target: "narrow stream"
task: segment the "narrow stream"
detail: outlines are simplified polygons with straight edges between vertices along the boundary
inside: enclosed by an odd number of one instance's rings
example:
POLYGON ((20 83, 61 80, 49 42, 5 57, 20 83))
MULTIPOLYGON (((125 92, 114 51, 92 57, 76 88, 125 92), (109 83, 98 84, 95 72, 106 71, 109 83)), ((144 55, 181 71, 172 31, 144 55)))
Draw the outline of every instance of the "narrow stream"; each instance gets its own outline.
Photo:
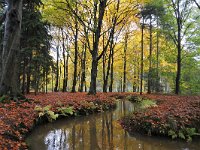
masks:
POLYGON ((134 111, 135 107, 131 102, 127 101, 119 100, 117 103, 117 107, 114 111, 106 112, 100 114, 96 114, 87 116, 77 117, 73 119, 66 119, 59 120, 55 122, 42 125, 33 130, 31 134, 26 141, 30 147, 31 150, 94 150, 142 150, 200 150, 200 141, 194 141, 191 143, 187 143, 180 141, 173 141, 167 138, 153 137, 144 136, 140 135, 134 135, 130 136, 126 131, 122 129, 117 120, 126 115, 134 111))

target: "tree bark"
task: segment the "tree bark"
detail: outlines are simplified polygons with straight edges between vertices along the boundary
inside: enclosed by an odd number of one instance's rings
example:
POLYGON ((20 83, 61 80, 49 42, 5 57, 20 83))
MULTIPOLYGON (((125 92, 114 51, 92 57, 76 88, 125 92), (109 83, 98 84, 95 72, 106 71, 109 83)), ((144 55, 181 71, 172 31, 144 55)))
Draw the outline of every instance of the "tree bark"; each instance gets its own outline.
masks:
POLYGON ((9 94, 15 97, 21 94, 20 91, 20 87, 18 81, 18 73, 19 61, 20 41, 21 24, 22 18, 22 0, 7 0, 8 8, 7 13, 6 11, 5 30, 4 35, 3 50, 1 58, 1 62, 2 66, 0 74, 1 74, 0 79, 0 95, 4 95, 9 94))
POLYGON ((64 33, 63 29, 61 29, 62 37, 62 41, 63 55, 63 72, 64 70, 63 74, 64 78, 63 79, 63 87, 62 92, 66 92, 66 60, 65 53, 66 51, 65 46, 65 42, 64 33))
MULTIPOLYGON (((78 20, 76 16, 75 21, 75 31, 76 29, 75 34, 75 51, 74 66, 74 70, 73 81, 72 92, 76 92, 77 77, 77 71, 78 57, 78 20)), ((77 4, 76 2, 76 13, 78 13, 78 9, 77 4)))
POLYGON ((113 91, 113 87, 114 77, 113 79, 114 71, 114 48, 112 45, 111 52, 112 52, 111 59, 111 67, 110 80, 109 92, 112 92, 113 91))
POLYGON ((148 94, 152 93, 151 92, 152 80, 152 17, 150 13, 150 30, 149 31, 150 35, 150 39, 149 52, 150 52, 149 55, 149 66, 148 81, 148 94))
POLYGON ((68 76, 69 72, 69 68, 68 70, 69 66, 68 67, 69 62, 69 52, 67 52, 66 66, 66 84, 65 82, 66 86, 66 91, 68 91, 68 78, 69 74, 68 76))
POLYGON ((96 81, 97 75, 98 59, 99 59, 98 55, 98 51, 100 35, 101 32, 103 19, 106 6, 107 2, 107 0, 102 0, 104 1, 100 1, 99 6, 99 13, 98 20, 97 19, 97 2, 95 2, 94 7, 95 7, 94 12, 95 16, 94 14, 94 27, 95 31, 94 34, 94 38, 93 49, 91 53, 92 55, 92 63, 91 76, 90 87, 89 94, 96 94, 96 81), (98 21, 98 23, 96 22, 98 21))
POLYGON ((27 67, 27 78, 26 76, 27 80, 26 78, 27 82, 26 89, 26 93, 29 94, 30 93, 30 89, 31 75, 31 66, 30 65, 32 61, 32 53, 31 53, 28 61, 29 65, 27 67))
POLYGON ((144 56, 143 58, 144 52, 143 53, 144 49, 144 18, 142 18, 142 27, 141 42, 141 67, 140 82, 140 95, 142 95, 143 91, 143 62, 144 56))
POLYGON ((159 79, 160 81, 159 74, 159 39, 158 24, 158 16, 157 18, 157 31, 156 35, 157 33, 156 38, 157 42, 156 43, 157 48, 156 55, 156 92, 160 92, 160 86, 159 79))
POLYGON ((181 70, 181 49, 182 51, 181 46, 181 17, 179 7, 180 3, 178 0, 177 12, 177 16, 178 14, 177 19, 178 32, 177 47, 178 51, 177 58, 177 68, 176 81, 175 94, 179 94, 180 92, 180 86, 181 70))
POLYGON ((84 44, 83 55, 81 66, 82 69, 81 78, 80 92, 84 92, 83 91, 84 84, 86 84, 86 79, 85 81, 86 75, 85 73, 86 69, 85 71, 86 67, 86 44, 84 44))
POLYGON ((128 37, 128 33, 126 33, 125 37, 125 41, 124 54, 124 60, 123 73, 123 92, 127 91, 126 90, 126 71, 127 73, 126 68, 126 61, 127 51, 128 37))
POLYGON ((25 94, 25 87, 26 73, 26 62, 25 57, 24 55, 23 65, 23 69, 22 73, 23 71, 22 78, 22 89, 21 87, 22 94, 25 94))
POLYGON ((56 70, 56 80, 54 90, 54 92, 58 92, 58 88, 59 76, 59 47, 58 45, 56 49, 57 51, 57 57, 56 70))

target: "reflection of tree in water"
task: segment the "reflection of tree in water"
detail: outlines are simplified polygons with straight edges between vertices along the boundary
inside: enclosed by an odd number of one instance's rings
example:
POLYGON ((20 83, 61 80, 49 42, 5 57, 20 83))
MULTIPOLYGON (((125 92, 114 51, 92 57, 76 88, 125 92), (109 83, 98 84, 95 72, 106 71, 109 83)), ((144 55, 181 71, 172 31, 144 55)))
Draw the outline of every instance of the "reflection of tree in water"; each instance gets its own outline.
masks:
POLYGON ((121 100, 119 104, 120 110, 115 113, 111 112, 107 112, 103 113, 100 115, 92 115, 82 120, 75 119, 71 125, 67 128, 62 130, 58 130, 52 131, 47 135, 45 139, 45 143, 47 146, 49 150, 65 149, 69 149, 76 150, 74 149, 82 150, 86 149, 86 150, 90 149, 91 150, 98 150, 103 149, 101 150, 107 149, 111 150, 115 149, 116 144, 120 147, 125 147, 127 135, 123 130, 116 130, 113 125, 113 120, 114 116, 116 117, 119 115, 124 115, 126 110, 126 106, 123 101, 122 103, 121 100), (114 139, 114 135, 115 137, 117 139, 114 139))
POLYGON ((91 118, 89 122, 90 134, 90 149, 93 150, 99 150, 100 148, 97 141, 97 137, 96 124, 96 118, 94 117, 95 118, 91 118))
MULTIPOLYGON (((166 139, 162 140, 161 138, 157 139, 153 139, 153 137, 148 137, 135 134, 131 138, 128 133, 123 130, 117 121, 119 119, 126 114, 127 115, 134 110, 133 104, 129 102, 119 101, 118 106, 116 110, 111 112, 106 112, 99 114, 87 116, 69 120, 66 122, 64 121, 53 124, 47 125, 45 127, 37 129, 34 135, 30 140, 35 144, 33 149, 38 150, 38 149, 43 150, 43 149, 54 150, 74 150, 72 149, 79 150, 116 150, 114 149, 123 150, 168 150, 175 149, 179 150, 184 149, 191 149, 185 144, 175 143, 170 141, 166 141, 166 139), (40 139, 44 139, 45 144, 44 146, 40 139), (42 145, 41 148, 38 148, 39 145, 42 145)), ((196 143, 192 149, 198 149, 197 144, 196 143)), ((193 147, 190 145, 189 147, 193 147)))
POLYGON ((47 149, 50 150, 57 150, 64 149, 68 149, 69 147, 68 143, 66 143, 66 139, 67 140, 69 135, 67 134, 70 134, 66 131, 64 131, 60 129, 58 130, 51 131, 47 136, 46 135, 45 141, 44 141, 47 146, 47 149))

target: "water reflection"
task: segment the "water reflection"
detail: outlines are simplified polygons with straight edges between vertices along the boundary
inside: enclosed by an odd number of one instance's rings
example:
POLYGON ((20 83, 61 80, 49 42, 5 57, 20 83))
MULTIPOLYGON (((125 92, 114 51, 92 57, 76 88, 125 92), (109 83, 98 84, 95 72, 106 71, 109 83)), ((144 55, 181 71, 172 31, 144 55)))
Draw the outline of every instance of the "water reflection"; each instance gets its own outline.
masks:
POLYGON ((106 112, 101 114, 86 116, 68 120, 59 120, 53 123, 46 124, 41 126, 34 130, 27 140, 27 142, 30 146, 30 149, 37 150, 84 150, 177 150, 197 150, 200 145, 198 142, 190 144, 181 142, 176 142, 169 140, 160 138, 156 138, 143 136, 131 136, 121 128, 117 121, 119 118, 132 112, 136 109, 133 104, 127 101, 118 101, 118 106, 116 110, 111 112, 106 112))

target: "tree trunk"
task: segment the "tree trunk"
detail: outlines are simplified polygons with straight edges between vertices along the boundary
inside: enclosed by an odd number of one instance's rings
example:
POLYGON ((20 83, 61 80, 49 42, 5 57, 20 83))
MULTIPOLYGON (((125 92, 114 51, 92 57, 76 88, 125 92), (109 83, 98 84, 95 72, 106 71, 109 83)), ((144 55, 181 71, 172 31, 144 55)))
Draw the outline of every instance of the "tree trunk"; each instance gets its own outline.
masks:
POLYGON ((32 60, 32 54, 30 55, 29 64, 27 68, 27 78, 26 76, 27 80, 26 78, 27 82, 26 89, 26 93, 29 94, 30 93, 30 89, 31 75, 31 69, 30 64, 32 60))
MULTIPOLYGON (((75 22, 75 31, 76 29, 75 34, 75 51, 74 66, 74 72, 73 81, 72 92, 76 92, 77 77, 77 71, 78 57, 78 21, 76 17, 75 22)), ((76 4, 76 14, 78 12, 77 3, 76 4)))
POLYGON ((66 64, 65 51, 66 51, 65 46, 65 42, 64 33, 63 29, 61 29, 62 35, 62 41, 63 55, 63 72, 64 70, 63 74, 64 78, 63 79, 63 87, 62 91, 65 92, 66 92, 66 64))
POLYGON ((156 43, 157 48, 156 57, 156 92, 160 92, 160 86, 159 79, 160 81, 159 76, 159 39, 158 24, 158 16, 157 18, 157 31, 156 35, 157 33, 156 38, 157 42, 156 43))
POLYGON ((59 67, 59 72, 58 85, 58 91, 60 91, 61 87, 61 81, 62 69, 61 64, 59 67))
POLYGON ((150 45, 149 50, 150 51, 149 58, 149 66, 148 81, 148 94, 152 93, 151 92, 152 80, 152 17, 150 14, 150 32, 149 30, 150 34, 150 43, 149 47, 150 45))
POLYGON ((86 77, 85 73, 86 69, 85 71, 86 65, 86 44, 84 44, 83 55, 81 66, 82 69, 81 78, 80 92, 84 92, 83 91, 84 84, 86 84, 85 81, 86 83, 85 77, 86 77))
POLYGON ((93 51, 91 52, 92 56, 92 61, 91 78, 89 94, 96 94, 96 83, 97 73, 98 61, 99 57, 98 59, 98 54, 99 40, 101 35, 100 34, 101 32, 103 19, 106 6, 107 2, 107 0, 102 0, 104 1, 100 1, 99 8, 99 13, 98 20, 97 19, 97 13, 96 15, 97 11, 97 4, 95 1, 94 18, 94 28, 95 30, 93 46, 93 51), (98 21, 98 23, 96 22, 98 21))
POLYGON ((45 92, 47 95, 48 91, 48 73, 46 68, 45 73, 45 92))
POLYGON ((26 80, 25 82, 26 78, 26 66, 25 55, 24 57, 23 64, 23 68, 22 81, 22 89, 21 87, 22 94, 25 94, 25 84, 26 80))
POLYGON ((18 69, 19 61, 20 41, 21 24, 22 16, 22 0, 10 1, 12 0, 7 0, 8 8, 6 15, 5 26, 4 39, 3 44, 2 61, 1 59, 2 66, 0 74, 1 74, 0 85, 0 95, 10 94, 11 95, 15 97, 19 95, 20 95, 20 87, 18 84, 18 69))
POLYGON ((127 91, 126 90, 126 59, 127 51, 128 37, 128 33, 126 33, 125 37, 125 41, 124 54, 124 60, 123 73, 123 92, 127 91))
POLYGON ((177 20, 178 30, 178 34, 177 47, 178 51, 177 58, 177 70, 176 81, 175 94, 179 94, 180 92, 180 86, 181 70, 181 49, 182 51, 181 46, 181 20, 179 6, 179 2, 178 4, 177 13, 178 15, 177 20))
POLYGON ((114 47, 111 48, 112 53, 111 58, 111 67, 110 80, 109 92, 112 92, 113 91, 113 87, 114 77, 113 79, 114 71, 113 73, 114 69, 114 47))
POLYGON ((68 78, 69 74, 68 76, 69 72, 68 74, 69 70, 68 67, 69 69, 68 63, 69 65, 68 61, 69 63, 69 54, 68 53, 70 52, 67 52, 66 66, 66 84, 65 82, 66 86, 66 91, 68 91, 68 78))
POLYGON ((111 64, 112 50, 110 49, 109 57, 108 58, 107 71, 104 82, 103 88, 103 92, 107 92, 108 79, 109 77, 111 64))
POLYGON ((59 46, 57 46, 56 50, 57 48, 57 58, 56 71, 56 81, 54 89, 54 92, 58 92, 58 88, 59 76, 59 46))
POLYGON ((96 85, 97 71, 98 61, 96 56, 95 54, 92 58, 92 63, 91 76, 91 80, 90 85, 89 94, 96 94, 96 85))
POLYGON ((141 42, 141 67, 140 82, 140 95, 142 95, 143 91, 143 62, 144 56, 143 58, 144 52, 143 53, 144 49, 144 18, 142 18, 142 27, 141 42))
POLYGON ((54 90, 54 79, 53 70, 51 71, 51 75, 52 81, 51 79, 52 87, 52 93, 54 90))
MULTIPOLYGON (((103 92, 106 92, 105 86, 106 78, 106 53, 103 53, 102 61, 103 65, 103 69, 102 67, 103 71, 103 92)), ((105 34, 103 34, 103 49, 105 47, 104 42, 105 44, 105 34)))

